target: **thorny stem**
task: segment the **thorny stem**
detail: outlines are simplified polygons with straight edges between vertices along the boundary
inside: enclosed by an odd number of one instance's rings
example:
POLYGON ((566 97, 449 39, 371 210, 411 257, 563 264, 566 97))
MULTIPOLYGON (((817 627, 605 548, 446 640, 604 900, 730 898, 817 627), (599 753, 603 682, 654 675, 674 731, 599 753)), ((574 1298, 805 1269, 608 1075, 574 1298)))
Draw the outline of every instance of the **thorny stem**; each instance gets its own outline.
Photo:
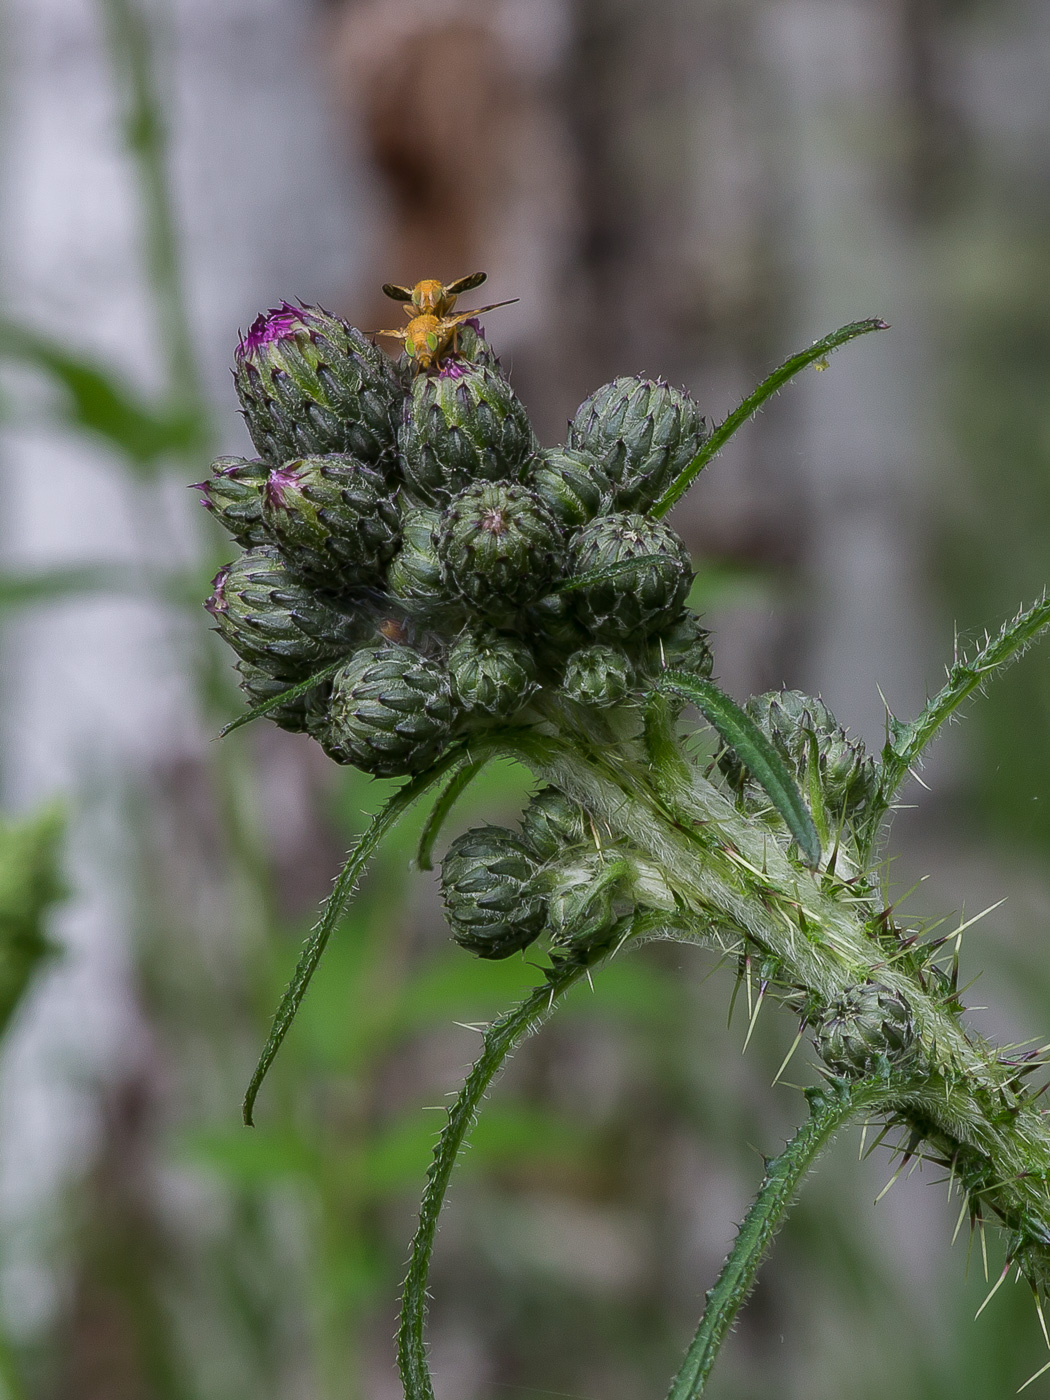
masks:
POLYGON ((811 1115, 779 1156, 767 1162, 764 1180, 744 1220, 714 1287, 706 1295, 707 1305, 694 1338, 668 1394, 668 1400, 698 1400, 703 1395, 708 1377, 738 1312, 753 1287, 759 1269, 810 1167, 838 1129, 861 1108, 871 1109, 880 1092, 876 1089, 835 1084, 808 1093, 811 1115))

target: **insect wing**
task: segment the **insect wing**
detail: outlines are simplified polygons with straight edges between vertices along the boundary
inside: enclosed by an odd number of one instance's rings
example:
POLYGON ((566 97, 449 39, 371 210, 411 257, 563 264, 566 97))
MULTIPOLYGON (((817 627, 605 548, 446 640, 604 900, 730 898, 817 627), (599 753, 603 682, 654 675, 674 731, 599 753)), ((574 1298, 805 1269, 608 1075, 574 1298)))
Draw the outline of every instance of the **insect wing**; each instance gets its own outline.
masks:
POLYGON ((514 298, 509 300, 484 306, 460 313, 453 317, 445 318, 449 321, 452 321, 458 324, 480 315, 491 310, 518 302, 521 298, 514 298))
POLYGON ((474 289, 486 281, 488 275, 483 272, 477 272, 452 282, 445 287, 446 294, 454 297, 464 292, 474 289))
POLYGON ((386 296, 394 300, 401 302, 411 302, 412 298, 412 290, 395 284, 382 284, 382 290, 386 296))

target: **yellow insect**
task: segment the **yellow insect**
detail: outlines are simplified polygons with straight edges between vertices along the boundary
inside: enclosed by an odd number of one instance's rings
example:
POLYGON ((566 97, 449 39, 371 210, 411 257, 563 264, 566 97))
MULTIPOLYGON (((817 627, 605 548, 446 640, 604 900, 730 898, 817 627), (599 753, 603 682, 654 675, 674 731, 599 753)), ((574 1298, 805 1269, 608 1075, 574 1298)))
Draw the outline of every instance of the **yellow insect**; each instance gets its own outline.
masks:
POLYGON ((404 328, 375 331, 371 334, 393 337, 402 341, 408 356, 415 361, 417 372, 439 367, 447 355, 456 353, 458 330, 462 323, 480 314, 516 302, 517 298, 453 315, 454 306, 459 295, 480 285, 486 280, 487 274, 480 272, 462 278, 446 285, 432 279, 420 280, 412 289, 392 284, 384 284, 382 290, 388 297, 406 304, 405 311, 410 320, 404 328))

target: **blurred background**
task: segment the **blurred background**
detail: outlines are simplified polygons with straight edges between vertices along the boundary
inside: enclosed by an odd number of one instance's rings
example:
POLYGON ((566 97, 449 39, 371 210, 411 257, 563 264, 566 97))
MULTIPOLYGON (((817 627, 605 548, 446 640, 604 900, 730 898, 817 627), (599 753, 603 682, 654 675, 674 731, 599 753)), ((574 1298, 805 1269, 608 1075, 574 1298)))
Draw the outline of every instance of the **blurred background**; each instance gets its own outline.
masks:
MULTIPOLYGON (((416 1202, 440 1112, 479 1045, 463 1024, 494 1017, 535 980, 527 964, 477 964, 446 939, 430 875, 408 875, 412 824, 385 849, 332 946, 265 1090, 253 1133, 239 1126, 239 1098, 303 936, 350 842, 390 787, 335 768, 310 741, 262 724, 215 743, 242 700, 199 602, 228 548, 187 489, 220 452, 250 452, 227 373, 238 330, 282 297, 318 301, 364 327, 392 323, 378 284, 489 271, 484 301, 520 296, 486 327, 548 445, 589 390, 617 374, 646 371, 686 385, 716 421, 785 355, 846 321, 879 314, 894 328, 856 343, 782 393, 707 472, 674 516, 693 551, 721 680, 737 698, 779 684, 819 691, 853 732, 880 743, 886 703, 907 717, 939 683, 954 646, 1041 592, 1050 568, 1050 8, 1037 0, 261 0, 4 0, 0 12, 0 936, 0 1396, 14 1400, 396 1400, 391 1332, 416 1202)), ((796 1089, 770 1085, 796 1027, 770 1011, 741 1057, 744 1017, 725 1027, 733 976, 699 950, 654 946, 608 967, 521 1051, 493 1093, 450 1199, 436 1258, 430 1339, 439 1400, 557 1395, 606 1400, 663 1394, 761 1169, 805 1111, 796 1089)), ((1011 1286, 973 1323, 986 1289, 981 1253, 920 1171, 872 1205, 894 1169, 884 1149, 859 1166, 856 1129, 821 1162, 709 1388, 717 1400, 999 1400, 1046 1359, 1029 1296, 1011 1286)), ((1050 651, 1012 671, 937 749, 896 824, 887 881, 909 915, 978 911, 1009 894, 963 950, 981 1029, 1014 1041, 1049 1032, 1050 651)), ((477 787, 450 830, 515 815, 529 779, 508 767, 477 787)))

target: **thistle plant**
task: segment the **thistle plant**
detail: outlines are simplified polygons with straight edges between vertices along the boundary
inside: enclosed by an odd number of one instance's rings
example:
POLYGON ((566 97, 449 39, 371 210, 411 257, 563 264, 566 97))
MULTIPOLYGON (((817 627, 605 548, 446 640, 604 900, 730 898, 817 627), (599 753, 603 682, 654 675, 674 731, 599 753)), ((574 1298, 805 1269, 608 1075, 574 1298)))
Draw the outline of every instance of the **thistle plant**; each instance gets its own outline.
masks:
POLYGON ((880 1124, 902 1158, 938 1163, 971 1229, 999 1228, 1010 1270, 1031 1287, 1040 1319, 1050 1280, 1050 1133, 1029 1078, 1045 1062, 1043 1050, 994 1047, 968 1026, 958 982, 958 929, 941 936, 902 924, 884 890, 882 848, 899 790, 944 722, 1050 625, 1050 600, 1040 599, 951 665, 945 686, 910 723, 889 715, 882 753, 868 754, 819 699, 788 690, 754 697, 741 707, 715 684, 708 636, 688 602, 692 571, 685 545, 663 518, 730 437, 790 378, 854 338, 886 327, 876 318, 848 325, 787 360, 713 430, 688 394, 644 377, 615 379, 580 406, 563 447, 541 449, 497 358, 478 332, 429 368, 386 360, 362 334, 319 308, 284 305, 257 320, 237 352, 235 377, 257 461, 219 460, 202 497, 244 552, 218 574, 207 607, 232 650, 251 708, 227 729, 264 715, 315 738, 335 761, 381 777, 405 777, 348 858, 283 997, 244 1103, 245 1120, 367 861, 394 825, 416 802, 430 802, 416 861, 424 871, 457 800, 488 763, 507 756, 529 767, 538 785, 515 830, 489 825, 457 835, 442 860, 441 889, 451 933, 465 955, 497 960, 527 952, 540 971, 534 992, 485 1030, 482 1051, 449 1113, 427 1177, 403 1295, 397 1357, 407 1400, 433 1400, 424 1336, 428 1275, 437 1221, 455 1162, 488 1089, 516 1044, 551 1013, 568 987, 649 938, 676 939, 713 948, 746 985, 752 1025, 762 1004, 780 1002, 812 1045, 818 1085, 805 1091, 809 1114, 783 1152, 770 1161, 669 1394, 675 1400, 701 1396, 719 1350, 806 1172, 834 1133, 853 1117, 880 1124), (694 757, 692 713, 717 736, 711 762, 694 757))

